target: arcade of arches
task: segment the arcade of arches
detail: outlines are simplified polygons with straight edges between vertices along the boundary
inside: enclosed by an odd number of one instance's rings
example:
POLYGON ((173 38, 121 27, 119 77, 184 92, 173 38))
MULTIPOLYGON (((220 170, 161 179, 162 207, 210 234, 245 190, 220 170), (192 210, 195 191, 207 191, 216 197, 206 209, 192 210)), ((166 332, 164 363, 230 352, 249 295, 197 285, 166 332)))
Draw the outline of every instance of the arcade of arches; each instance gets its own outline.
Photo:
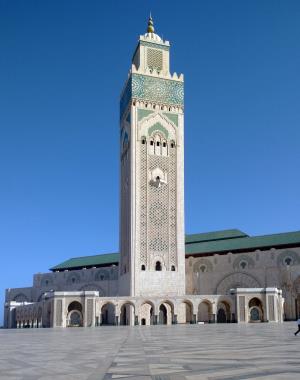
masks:
POLYGON ((145 299, 137 297, 121 297, 111 298, 98 296, 98 292, 89 291, 81 292, 70 292, 66 293, 54 292, 48 301, 48 313, 43 313, 32 305, 25 305, 21 308, 18 308, 16 313, 17 327, 85 327, 109 325, 149 325, 186 323, 190 324, 201 323, 216 323, 282 321, 283 301, 280 290, 273 288, 264 289, 236 289, 235 293, 227 296, 188 296, 164 299, 160 298, 145 299))

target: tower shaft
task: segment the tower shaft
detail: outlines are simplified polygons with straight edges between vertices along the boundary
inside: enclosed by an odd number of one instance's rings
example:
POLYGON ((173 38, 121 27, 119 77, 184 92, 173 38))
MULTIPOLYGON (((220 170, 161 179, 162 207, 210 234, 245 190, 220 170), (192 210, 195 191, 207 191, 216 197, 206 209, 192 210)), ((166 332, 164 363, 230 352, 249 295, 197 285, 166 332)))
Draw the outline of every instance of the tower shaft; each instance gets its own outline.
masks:
POLYGON ((120 155, 121 214, 120 219, 120 295, 140 296, 183 295, 185 291, 184 205, 184 120, 183 97, 183 76, 171 75, 169 69, 169 53, 170 45, 168 41, 163 41, 155 32, 149 32, 140 37, 133 57, 131 69, 121 97, 120 112, 120 134, 121 138, 120 155))

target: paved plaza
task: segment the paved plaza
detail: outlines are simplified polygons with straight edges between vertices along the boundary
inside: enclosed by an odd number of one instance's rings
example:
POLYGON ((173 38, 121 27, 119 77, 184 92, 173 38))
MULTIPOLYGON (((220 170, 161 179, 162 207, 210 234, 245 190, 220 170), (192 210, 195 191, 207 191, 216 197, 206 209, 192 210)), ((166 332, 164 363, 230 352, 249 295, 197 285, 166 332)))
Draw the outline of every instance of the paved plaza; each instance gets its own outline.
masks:
POLYGON ((300 379, 300 337, 295 337, 293 333, 296 329, 296 323, 271 324, 265 323, 244 325, 232 324, 160 326, 79 328, 59 329, 40 329, 0 330, 0 379, 11 380, 84 380, 132 379, 177 380, 185 379, 190 380, 223 379, 238 380, 242 379, 281 380, 300 379))

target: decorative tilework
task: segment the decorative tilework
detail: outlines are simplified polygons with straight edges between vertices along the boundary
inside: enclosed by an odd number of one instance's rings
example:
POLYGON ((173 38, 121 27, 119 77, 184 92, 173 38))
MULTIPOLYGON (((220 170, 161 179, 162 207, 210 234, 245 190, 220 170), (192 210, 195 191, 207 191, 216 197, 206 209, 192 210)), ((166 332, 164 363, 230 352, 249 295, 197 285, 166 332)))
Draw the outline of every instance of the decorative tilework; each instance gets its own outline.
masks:
POLYGON ((177 126, 178 126, 178 116, 177 114, 169 113, 163 113, 163 115, 167 117, 171 122, 177 126))
POLYGON ((158 130, 162 132, 164 134, 165 138, 168 138, 168 131, 159 123, 157 123, 155 124, 149 128, 148 133, 149 137, 153 132, 153 131, 158 130))
POLYGON ((143 46, 152 47, 150 48, 155 48, 163 50, 169 51, 170 47, 171 46, 167 46, 163 45, 150 42, 140 41, 140 45, 143 46))
MULTIPOLYGON (((184 92, 183 83, 177 81, 147 76, 139 74, 133 74, 128 80, 127 84, 120 101, 120 118, 122 118, 123 114, 127 107, 131 98, 134 98, 172 105, 183 105, 184 97, 184 92)), ((172 115, 170 119, 172 121, 172 116, 174 120, 176 115, 172 115)))
POLYGON ((166 104, 175 105, 183 105, 184 95, 183 83, 181 82, 159 78, 147 76, 139 74, 132 74, 132 97, 138 99, 152 101, 166 104))
POLYGON ((131 76, 128 80, 126 87, 122 95, 120 102, 120 118, 122 118, 124 111, 125 111, 132 96, 132 79, 131 76))
POLYGON ((154 112, 154 111, 147 110, 143 109, 138 109, 138 121, 139 121, 145 117, 146 117, 150 114, 154 112))

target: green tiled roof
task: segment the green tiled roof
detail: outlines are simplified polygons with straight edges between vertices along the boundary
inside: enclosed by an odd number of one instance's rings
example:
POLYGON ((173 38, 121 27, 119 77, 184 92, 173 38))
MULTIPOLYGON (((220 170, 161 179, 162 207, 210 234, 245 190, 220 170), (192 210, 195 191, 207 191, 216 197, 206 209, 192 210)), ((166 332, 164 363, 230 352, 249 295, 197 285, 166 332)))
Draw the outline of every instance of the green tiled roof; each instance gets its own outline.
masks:
POLYGON ((284 246, 295 244, 300 244, 300 231, 296 231, 298 232, 293 232, 276 234, 260 236, 250 237, 248 236, 237 238, 199 242, 188 244, 186 244, 186 250, 185 248, 186 255, 197 254, 215 253, 227 251, 248 250, 253 250, 262 248, 284 246))
POLYGON ((191 243, 209 241, 216 240, 229 239, 248 236, 248 235, 241 231, 237 229, 228 229, 230 230, 225 230, 205 233, 193 234, 186 235, 185 240, 186 244, 190 244, 191 243))
MULTIPOLYGON (((193 255, 209 255, 215 253, 241 251, 261 249, 298 245, 300 246, 300 231, 260 236, 251 237, 241 231, 236 229, 228 230, 196 234, 186 235, 185 252, 186 256, 193 255)), ((72 258, 49 269, 55 271, 59 270, 87 268, 118 264, 119 260, 119 253, 113 253, 109 254, 105 254, 72 258)))
POLYGON ((49 269, 53 271, 69 269, 74 269, 86 267, 86 268, 96 266, 101 266, 114 264, 118 264, 119 260, 119 253, 111 253, 109 254, 105 254, 89 256, 80 257, 72 258, 63 262, 63 263, 57 265, 49 269))

